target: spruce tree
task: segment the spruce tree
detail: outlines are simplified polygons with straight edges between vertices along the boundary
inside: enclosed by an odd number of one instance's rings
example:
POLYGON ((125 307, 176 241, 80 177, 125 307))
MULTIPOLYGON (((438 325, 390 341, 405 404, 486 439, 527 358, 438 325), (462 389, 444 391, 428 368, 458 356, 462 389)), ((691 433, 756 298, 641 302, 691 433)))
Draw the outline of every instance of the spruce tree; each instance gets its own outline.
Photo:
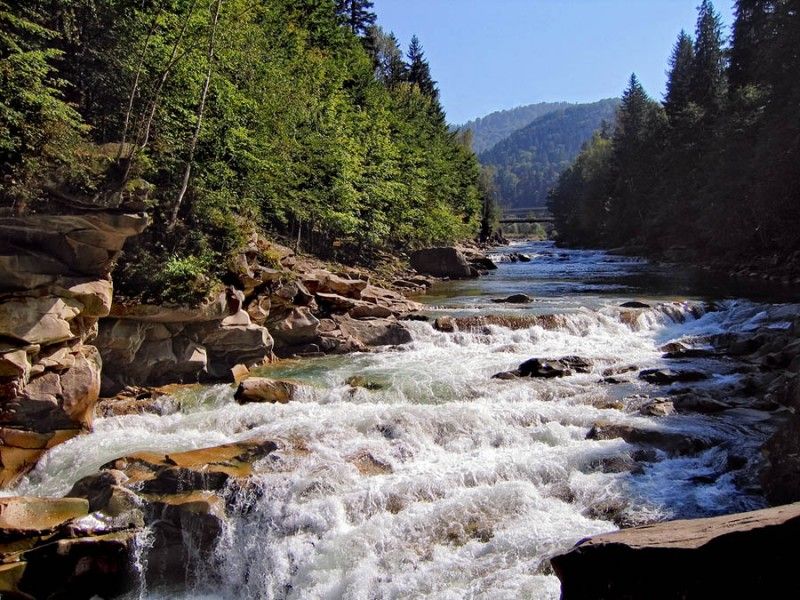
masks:
POLYGON ((417 85, 423 94, 432 98, 438 98, 438 91, 436 87, 436 83, 432 78, 429 64, 425 56, 420 42, 417 36, 413 35, 411 39, 407 56, 408 65, 407 78, 410 83, 417 85))
POLYGON ((666 95, 664 105, 669 117, 673 119, 685 109, 690 101, 694 55, 693 42, 691 36, 682 30, 673 48, 673 52, 670 61, 670 69, 668 76, 666 95))
POLYGON ((369 27, 375 23, 376 19, 376 14, 372 11, 373 3, 371 0, 337 0, 336 9, 337 13, 345 24, 350 28, 353 33, 357 35, 366 34, 369 27))
POLYGON ((722 27, 719 15, 715 10, 710 0, 704 0, 699 8, 694 48, 694 58, 692 71, 690 100, 703 109, 707 118, 713 118, 721 111, 726 89, 725 60, 722 44, 722 27))

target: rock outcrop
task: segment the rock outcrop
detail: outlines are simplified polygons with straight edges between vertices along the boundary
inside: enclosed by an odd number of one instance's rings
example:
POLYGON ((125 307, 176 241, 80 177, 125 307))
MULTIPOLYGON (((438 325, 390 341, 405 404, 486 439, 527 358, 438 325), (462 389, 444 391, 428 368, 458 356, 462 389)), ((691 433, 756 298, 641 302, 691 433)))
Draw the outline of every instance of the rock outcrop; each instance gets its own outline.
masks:
POLYGON ((99 319, 109 314, 112 300, 112 285, 109 272, 126 239, 143 231, 147 224, 146 216, 97 212, 83 215, 38 215, 0 218, 0 487, 9 485, 34 465, 47 449, 91 428, 95 405, 100 391, 101 357, 91 343, 97 334, 99 319))
POLYGON ((582 541, 570 551, 550 560, 562 583, 562 600, 633 599, 726 598, 766 598, 793 597, 800 592, 800 586, 794 572, 796 561, 794 542, 800 534, 800 503, 768 509, 712 518, 673 521, 644 526, 597 536, 582 541))
POLYGON ((104 364, 102 391, 104 395, 114 394, 125 386, 151 385, 232 379, 231 370, 240 364, 251 367, 270 360, 274 341, 265 327, 253 323, 248 312, 243 309, 244 295, 241 291, 229 288, 201 306, 193 308, 144 305, 123 306, 113 305, 109 318, 102 320, 96 343, 101 352, 104 364))

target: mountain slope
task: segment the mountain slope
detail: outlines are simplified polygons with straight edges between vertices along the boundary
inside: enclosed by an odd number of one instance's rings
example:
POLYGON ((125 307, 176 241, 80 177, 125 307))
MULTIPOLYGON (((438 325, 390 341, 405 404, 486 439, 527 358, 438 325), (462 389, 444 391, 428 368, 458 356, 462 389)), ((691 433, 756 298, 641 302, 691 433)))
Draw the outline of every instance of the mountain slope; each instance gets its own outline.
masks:
POLYGON ((495 167, 502 205, 508 207, 544 206, 549 189, 555 184, 559 175, 576 157, 585 141, 600 127, 603 121, 612 121, 619 101, 615 99, 606 99, 594 103, 573 105, 545 114, 479 155, 482 164, 495 167))
POLYGON ((515 131, 524 127, 540 117, 554 111, 568 107, 570 103, 560 102, 552 103, 543 102, 494 112, 487 115, 470 121, 456 127, 456 129, 463 130, 470 129, 473 134, 473 150, 478 154, 487 150, 510 135, 515 131))

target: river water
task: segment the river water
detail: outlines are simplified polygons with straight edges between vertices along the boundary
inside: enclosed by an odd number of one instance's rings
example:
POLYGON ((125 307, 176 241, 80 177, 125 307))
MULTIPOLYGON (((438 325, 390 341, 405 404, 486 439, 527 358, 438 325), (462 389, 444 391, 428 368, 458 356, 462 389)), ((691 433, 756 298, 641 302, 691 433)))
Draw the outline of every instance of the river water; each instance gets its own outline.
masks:
MULTIPOLYGON (((492 598, 558 598, 560 585, 545 560, 586 536, 632 524, 753 509, 765 505, 743 470, 729 469, 732 455, 752 462, 772 426, 762 413, 741 408, 716 415, 642 416, 637 409, 646 397, 662 396, 670 390, 638 381, 635 371, 620 376, 622 383, 601 383, 603 370, 636 365, 638 369, 667 366, 660 346, 679 339, 700 347, 714 334, 751 331, 764 325, 779 328, 797 307, 768 305, 749 291, 721 287, 706 274, 682 274, 635 259, 595 252, 557 249, 545 241, 498 251, 498 261, 511 250, 530 254, 530 263, 500 262, 500 268, 480 280, 439 284, 423 299, 429 316, 559 315, 516 330, 493 324, 453 333, 438 332, 427 322, 408 322, 414 340, 408 345, 370 353, 282 362, 264 373, 306 383, 299 399, 285 405, 236 405, 230 385, 208 386, 185 397, 182 412, 169 416, 142 415, 98 419, 93 433, 56 446, 15 492, 62 496, 76 480, 114 458, 142 450, 173 452, 256 437, 277 441, 280 450, 257 464, 256 486, 241 500, 242 512, 230 520, 216 554, 216 576, 203 577, 206 566, 194 565, 201 578, 195 589, 161 595, 142 587, 139 597, 234 598, 492 598), (659 451, 632 470, 612 465, 629 465, 637 448, 620 440, 587 440, 587 431, 599 420, 685 434, 716 443, 698 455, 674 457, 659 451), (574 354, 592 360, 591 372, 557 379, 496 380, 490 377, 533 357, 555 358, 574 354), (498 305, 490 300, 522 291, 536 300, 526 305, 498 305), (353 388, 344 382, 353 375, 360 375, 378 389, 353 388), (653 306, 632 312, 618 305, 635 298, 653 306)), ((742 377, 729 359, 697 359, 691 365, 712 375, 699 386, 736 389, 742 377)))

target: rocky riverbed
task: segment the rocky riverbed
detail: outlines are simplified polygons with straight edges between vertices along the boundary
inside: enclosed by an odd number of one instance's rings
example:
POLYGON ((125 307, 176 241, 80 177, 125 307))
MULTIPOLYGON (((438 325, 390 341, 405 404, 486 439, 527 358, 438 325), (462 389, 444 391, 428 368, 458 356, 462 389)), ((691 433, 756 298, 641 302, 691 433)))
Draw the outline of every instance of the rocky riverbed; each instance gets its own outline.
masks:
MULTIPOLYGON (((549 561, 587 536, 669 519, 723 515, 799 500, 795 417, 799 396, 798 305, 744 297, 726 298, 715 288, 689 293, 645 262, 598 253, 556 250, 546 243, 501 250, 492 259, 500 267, 479 280, 442 283, 410 271, 379 287, 366 272, 334 269, 257 239, 243 255, 239 284, 196 313, 177 307, 110 306, 96 343, 104 360, 103 388, 118 395, 100 401, 89 432, 49 448, 29 474, 18 468, 2 505, 0 591, 42 597, 57 591, 73 597, 131 594, 135 597, 557 597, 561 588, 549 561), (260 329, 254 347, 215 342, 260 329), (261 265, 267 249, 281 264, 261 265), (397 290, 428 291, 409 300, 397 290)), ((612 557, 601 537, 575 571, 555 566, 559 575, 573 578, 612 557)), ((480 257, 447 252, 439 256, 467 277, 488 266, 480 257)), ((791 511, 762 521, 778 528, 792 520, 791 511)), ((16 425, 5 429, 8 441, 29 434, 16 425)), ((745 518, 737 536, 761 528, 745 518)), ((25 353, 31 369, 42 363, 39 354, 25 353)), ((634 544, 664 545, 663 539, 645 539, 634 544)), ((8 297, 34 297, 29 290, 8 297)))

